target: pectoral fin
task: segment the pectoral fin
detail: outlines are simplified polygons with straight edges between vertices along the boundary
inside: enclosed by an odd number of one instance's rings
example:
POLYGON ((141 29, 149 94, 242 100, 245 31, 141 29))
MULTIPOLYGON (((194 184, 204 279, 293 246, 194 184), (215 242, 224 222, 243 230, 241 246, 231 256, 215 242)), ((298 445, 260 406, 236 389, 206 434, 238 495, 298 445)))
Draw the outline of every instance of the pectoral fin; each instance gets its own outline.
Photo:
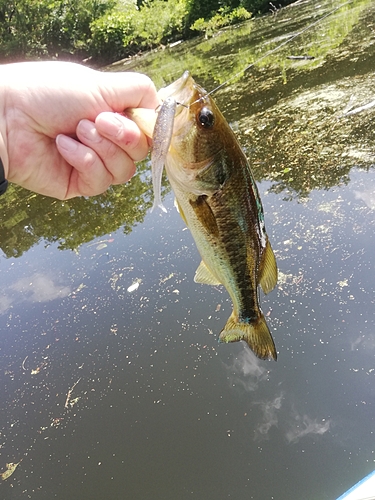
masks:
POLYGON ((177 199, 175 197, 174 204, 177 210, 184 222, 187 227, 188 227, 188 224, 186 218, 182 209, 177 199))
POLYGON ((207 267, 203 261, 201 261, 201 262, 197 269, 194 278, 195 283, 199 283, 211 285, 217 285, 221 284, 217 279, 211 272, 207 267))
POLYGON ((267 238, 266 248, 265 247, 259 269, 259 283, 262 288, 263 292, 266 294, 273 290, 277 283, 278 273, 276 260, 271 246, 267 238))
POLYGON ((216 219, 207 201, 207 195, 201 195, 196 198, 196 200, 190 200, 190 203, 199 221, 209 234, 213 235, 218 236, 219 232, 216 219))

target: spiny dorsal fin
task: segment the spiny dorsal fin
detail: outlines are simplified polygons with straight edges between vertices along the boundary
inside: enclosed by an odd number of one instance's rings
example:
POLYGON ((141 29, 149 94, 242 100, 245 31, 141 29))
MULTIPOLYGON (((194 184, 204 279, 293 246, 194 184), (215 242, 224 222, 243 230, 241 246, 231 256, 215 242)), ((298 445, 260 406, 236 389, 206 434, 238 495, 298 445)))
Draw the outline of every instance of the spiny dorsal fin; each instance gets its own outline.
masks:
POLYGON ((246 342, 258 358, 263 359, 272 359, 277 360, 277 354, 274 342, 264 317, 262 313, 255 321, 249 323, 239 322, 235 317, 233 312, 219 336, 219 341, 227 343, 234 342, 242 340, 246 342))
POLYGON ((267 242, 262 258, 259 269, 259 283, 262 288, 263 292, 266 294, 273 290, 277 283, 278 275, 276 260, 271 246, 267 237, 267 242))
POLYGON ((197 269, 194 278, 195 283, 199 283, 211 285, 217 285, 221 284, 217 279, 211 272, 207 267, 203 261, 202 260, 197 269))

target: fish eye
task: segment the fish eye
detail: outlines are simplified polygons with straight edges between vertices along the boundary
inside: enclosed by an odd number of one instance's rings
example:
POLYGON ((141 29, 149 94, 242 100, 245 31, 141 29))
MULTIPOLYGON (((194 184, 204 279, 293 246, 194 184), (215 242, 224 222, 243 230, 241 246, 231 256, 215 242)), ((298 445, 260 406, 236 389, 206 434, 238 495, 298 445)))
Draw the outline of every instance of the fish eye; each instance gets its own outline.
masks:
POLYGON ((215 120, 214 114, 213 113, 209 108, 205 107, 204 107, 199 111, 198 116, 198 120, 202 127, 206 128, 208 129, 213 127, 215 120))

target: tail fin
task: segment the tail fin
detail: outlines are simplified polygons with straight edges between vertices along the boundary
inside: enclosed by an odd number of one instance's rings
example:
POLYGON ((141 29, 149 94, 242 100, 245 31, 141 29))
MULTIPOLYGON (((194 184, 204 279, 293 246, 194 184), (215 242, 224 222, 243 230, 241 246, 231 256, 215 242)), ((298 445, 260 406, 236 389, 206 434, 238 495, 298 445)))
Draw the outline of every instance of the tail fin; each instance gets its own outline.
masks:
POLYGON ((239 322, 232 313, 219 337, 219 341, 227 343, 243 340, 248 344, 257 357, 261 359, 266 359, 273 358, 276 362, 277 354, 274 342, 264 317, 262 313, 258 319, 250 323, 239 322))

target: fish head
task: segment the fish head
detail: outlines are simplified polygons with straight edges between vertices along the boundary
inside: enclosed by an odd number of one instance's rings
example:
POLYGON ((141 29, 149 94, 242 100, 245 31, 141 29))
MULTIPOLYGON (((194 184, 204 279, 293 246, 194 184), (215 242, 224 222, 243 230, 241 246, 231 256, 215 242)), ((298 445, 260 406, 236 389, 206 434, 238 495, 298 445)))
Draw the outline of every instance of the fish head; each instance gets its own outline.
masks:
POLYGON ((234 137, 230 128, 211 96, 198 84, 194 80, 187 70, 183 76, 169 86, 160 91, 161 98, 173 97, 177 103, 172 138, 165 164, 168 177, 171 183, 178 186, 185 191, 198 195, 209 195, 221 188, 228 174, 227 170, 229 163, 223 159, 227 154, 234 137))
POLYGON ((210 95, 198 84, 197 84, 187 70, 180 78, 166 88, 159 90, 162 100, 168 92, 168 97, 173 97, 177 103, 172 140, 170 149, 172 153, 177 155, 184 159, 183 163, 189 164, 191 169, 198 168, 200 164, 212 158, 221 148, 221 124, 224 119, 210 95))
MULTIPOLYGON (((184 190, 198 195, 203 194, 210 194, 220 188, 226 177, 226 172, 222 172, 225 165, 221 158, 228 150, 228 145, 237 143, 231 130, 212 98, 193 78, 189 72, 185 71, 181 77, 166 87, 160 89, 158 95, 162 102, 169 98, 173 98, 177 104, 174 118, 173 131, 165 164, 168 177, 174 187, 179 186, 184 190)), ((129 117, 134 120, 142 131, 149 137, 155 139, 154 131, 158 110, 148 110, 138 108, 126 111, 129 117)))

